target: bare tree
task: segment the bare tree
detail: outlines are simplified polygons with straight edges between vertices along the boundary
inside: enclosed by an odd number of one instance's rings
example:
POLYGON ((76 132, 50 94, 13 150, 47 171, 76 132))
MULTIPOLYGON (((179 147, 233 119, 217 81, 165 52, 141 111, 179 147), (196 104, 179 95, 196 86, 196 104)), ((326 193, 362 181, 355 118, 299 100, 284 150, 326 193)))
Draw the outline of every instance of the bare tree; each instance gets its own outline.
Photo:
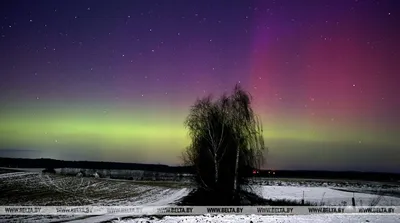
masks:
POLYGON ((247 174, 246 169, 259 167, 262 163, 263 159, 263 152, 265 148, 262 133, 262 127, 258 117, 254 115, 253 111, 250 106, 251 99, 250 94, 244 91, 237 84, 231 96, 223 95, 217 100, 213 101, 211 96, 197 100, 191 109, 185 123, 192 141, 183 154, 183 159, 185 164, 193 166, 196 170, 196 178, 198 183, 201 188, 209 190, 232 191, 235 193, 247 174))
MULTIPOLYGON (((217 185, 219 177, 219 166, 227 146, 223 146, 224 134, 227 118, 218 106, 219 105, 213 103, 210 96, 199 101, 193 106, 189 115, 185 123, 189 130, 189 135, 193 138, 192 147, 186 151, 186 162, 195 166, 197 171, 200 172, 199 166, 196 162, 197 157, 201 151, 196 151, 199 147, 201 143, 206 153, 203 159, 211 161, 213 163, 214 171, 214 184, 217 185), (197 145, 197 149, 193 147, 197 145)), ((203 177, 199 175, 202 186, 206 188, 211 186, 204 182, 203 177)))
POLYGON ((234 131, 234 136, 239 143, 237 144, 235 161, 235 172, 234 185, 233 183, 234 190, 237 190, 238 184, 238 179, 239 175, 238 173, 239 161, 240 157, 247 159, 243 161, 247 164, 258 167, 262 164, 263 159, 262 153, 265 148, 264 144, 263 135, 263 131, 261 123, 259 120, 258 116, 255 115, 250 105, 251 101, 251 97, 249 93, 243 91, 239 85, 236 85, 233 92, 231 101, 232 113, 232 127, 234 131), (240 156, 240 152, 241 150, 247 154, 246 156, 240 156))

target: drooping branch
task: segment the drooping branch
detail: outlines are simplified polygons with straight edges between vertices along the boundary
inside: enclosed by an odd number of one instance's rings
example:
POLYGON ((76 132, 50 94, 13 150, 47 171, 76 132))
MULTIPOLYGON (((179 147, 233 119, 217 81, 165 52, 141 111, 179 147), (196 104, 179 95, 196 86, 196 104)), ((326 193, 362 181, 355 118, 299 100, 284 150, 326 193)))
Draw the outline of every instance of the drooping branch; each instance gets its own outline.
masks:
POLYGON ((251 95, 243 90, 237 85, 231 95, 228 96, 224 95, 214 102, 210 96, 197 101, 191 108, 185 124, 189 131, 189 135, 192 139, 191 146, 187 148, 192 151, 188 157, 198 170, 198 182, 200 186, 206 185, 212 189, 227 187, 236 191, 241 181, 245 176, 243 171, 250 167, 259 167, 262 162, 264 148, 263 132, 260 119, 254 113, 250 105, 251 101, 251 95), (213 170, 213 174, 209 173, 213 170))

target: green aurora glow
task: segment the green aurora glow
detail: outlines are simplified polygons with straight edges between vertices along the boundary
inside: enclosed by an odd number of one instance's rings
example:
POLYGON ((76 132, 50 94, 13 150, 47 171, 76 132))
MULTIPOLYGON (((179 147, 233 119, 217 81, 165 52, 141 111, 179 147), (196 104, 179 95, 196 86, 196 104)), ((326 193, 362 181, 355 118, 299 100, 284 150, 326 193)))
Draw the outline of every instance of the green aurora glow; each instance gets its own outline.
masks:
MULTIPOLYGON (((155 108, 145 109, 139 112, 133 112, 133 109, 98 111, 75 107, 74 110, 54 109, 47 111, 31 110, 27 108, 21 113, 21 109, 2 113, 0 128, 0 138, 3 148, 25 148, 42 149, 46 151, 66 151, 78 154, 83 151, 98 153, 105 160, 111 156, 116 160, 128 162, 137 157, 141 158, 135 161, 150 162, 160 162, 172 164, 179 164, 179 155, 190 142, 186 130, 183 125, 184 120, 186 116, 185 112, 176 112, 170 115, 157 114, 155 108)), ((328 145, 332 143, 344 143, 357 146, 361 145, 365 148, 388 147, 396 147, 396 132, 392 130, 384 131, 377 129, 377 131, 365 131, 372 129, 365 126, 349 127, 348 122, 344 128, 345 123, 324 123, 320 121, 313 124, 308 120, 302 122, 289 118, 281 117, 274 122, 263 116, 264 134, 266 145, 270 148, 269 155, 290 156, 297 148, 296 144, 289 146, 293 149, 279 149, 288 142, 292 141, 297 142, 318 143, 322 145, 328 145), (386 134, 390 131, 394 134, 386 134), (340 129, 347 129, 341 132, 340 129)), ((311 151, 326 151, 330 148, 319 147, 319 148, 307 148, 311 151)))

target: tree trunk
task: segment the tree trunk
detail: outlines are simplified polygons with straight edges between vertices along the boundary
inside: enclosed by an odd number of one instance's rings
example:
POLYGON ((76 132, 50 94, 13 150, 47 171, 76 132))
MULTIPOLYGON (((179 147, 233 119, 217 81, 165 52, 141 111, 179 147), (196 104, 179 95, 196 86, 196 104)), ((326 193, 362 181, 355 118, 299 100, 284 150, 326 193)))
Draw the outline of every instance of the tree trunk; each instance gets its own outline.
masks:
POLYGON ((214 178, 215 182, 216 187, 217 186, 219 174, 218 176, 219 172, 218 174, 218 165, 216 156, 215 154, 214 161, 215 175, 215 180, 214 178))
POLYGON ((238 173, 239 157, 239 147, 237 147, 236 155, 235 168, 234 183, 233 188, 234 194, 237 190, 237 183, 238 173))

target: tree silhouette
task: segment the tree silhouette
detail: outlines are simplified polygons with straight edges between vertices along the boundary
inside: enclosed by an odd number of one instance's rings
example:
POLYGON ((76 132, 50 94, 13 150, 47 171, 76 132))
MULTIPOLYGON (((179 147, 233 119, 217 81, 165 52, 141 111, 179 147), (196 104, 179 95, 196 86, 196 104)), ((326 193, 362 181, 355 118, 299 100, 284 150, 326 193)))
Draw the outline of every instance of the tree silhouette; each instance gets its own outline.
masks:
POLYGON ((240 85, 236 85, 231 95, 223 95, 217 100, 213 101, 211 95, 202 99, 198 99, 192 107, 184 125, 188 128, 191 144, 187 147, 183 154, 183 160, 186 165, 190 165, 194 167, 196 171, 196 182, 201 189, 221 193, 233 197, 241 188, 244 184, 246 179, 251 173, 253 168, 259 168, 263 161, 263 153, 265 149, 263 138, 263 132, 261 123, 250 106, 251 98, 250 94, 241 89, 240 85))

